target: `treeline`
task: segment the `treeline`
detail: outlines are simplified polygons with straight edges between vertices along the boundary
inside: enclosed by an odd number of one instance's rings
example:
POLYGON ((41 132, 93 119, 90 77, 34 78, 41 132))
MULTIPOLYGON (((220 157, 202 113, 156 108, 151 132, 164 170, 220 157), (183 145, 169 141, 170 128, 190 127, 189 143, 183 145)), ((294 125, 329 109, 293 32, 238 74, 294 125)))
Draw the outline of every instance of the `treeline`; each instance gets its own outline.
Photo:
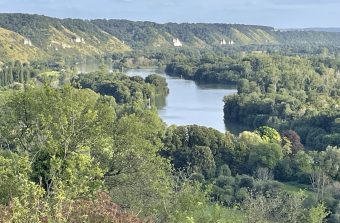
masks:
POLYGON ((340 39, 339 33, 325 32, 299 31, 277 31, 271 27, 251 25, 233 24, 207 24, 201 23, 193 24, 187 23, 179 24, 173 23, 159 24, 151 22, 135 22, 124 20, 102 20, 98 19, 91 22, 105 31, 125 41, 135 48, 153 47, 162 46, 172 46, 172 38, 179 38, 185 45, 193 47, 206 47, 219 46, 222 39, 227 41, 232 40, 237 45, 242 45, 257 44, 262 45, 283 44, 292 46, 297 45, 333 45, 339 43, 340 39))
POLYGON ((263 54, 276 55, 291 56, 308 57, 312 55, 323 57, 328 56, 339 57, 340 53, 340 49, 335 46, 309 45, 249 45, 235 46, 227 48, 214 47, 213 49, 200 49, 192 47, 190 48, 164 48, 160 49, 154 48, 150 48, 139 50, 138 49, 127 53, 113 53, 111 56, 115 66, 118 68, 126 67, 127 68, 152 67, 166 67, 168 75, 179 76, 189 79, 204 79, 205 82, 229 82, 235 79, 232 74, 228 79, 226 72, 240 72, 236 67, 235 71, 231 66, 227 69, 223 67, 222 63, 234 61, 233 62, 236 66, 239 61, 233 59, 239 58, 251 54, 263 54), (214 77, 212 73, 208 73, 207 69, 214 70, 214 66, 216 66, 215 70, 219 72, 214 77), (195 74, 199 68, 202 68, 199 74, 195 74), (199 67, 205 63, 206 67, 199 67), (219 67, 216 65, 221 64, 219 67))
POLYGON ((61 32, 66 28, 73 32, 76 35, 69 35, 70 38, 75 38, 77 34, 80 38, 84 38, 84 34, 87 36, 94 36, 100 41, 108 41, 108 36, 101 33, 102 30, 95 25, 88 21, 83 20, 79 19, 62 19, 54 18, 46 16, 25 14, 17 13, 10 14, 4 13, 0 13, 0 26, 7 29, 18 33, 25 37, 30 39, 35 46, 46 48, 50 44, 47 37, 51 35, 50 31, 51 27, 61 32), (83 35, 79 34, 83 31, 83 35))
POLYGON ((76 72, 74 65, 74 61, 69 61, 59 58, 59 60, 43 60, 28 62, 22 62, 18 60, 9 62, 4 64, 0 67, 0 87, 5 88, 12 88, 16 86, 16 84, 30 84, 30 82, 37 82, 41 83, 50 82, 56 82, 56 84, 63 84, 70 81, 70 78, 74 76, 76 72))
POLYGON ((0 87, 5 87, 14 83, 23 83, 21 84, 28 82, 31 78, 36 76, 37 74, 35 71, 29 64, 25 63, 22 64, 20 61, 15 61, 14 63, 12 62, 4 64, 0 70, 0 87))
MULTIPOLYGON (((303 48, 308 51, 319 46, 323 46, 334 48, 340 43, 340 33, 334 32, 296 31, 276 31, 272 27, 253 25, 231 24, 207 24, 199 23, 195 24, 187 23, 179 24, 173 23, 159 24, 151 22, 135 22, 124 20, 108 20, 100 19, 91 21, 78 19, 61 19, 38 15, 23 14, 17 13, 2 13, 0 16, 0 27, 14 32, 21 35, 16 41, 22 41, 18 46, 23 44, 23 36, 32 42, 35 51, 39 51, 41 57, 60 55, 67 57, 71 55, 75 57, 80 54, 96 56, 114 52, 128 52, 132 48, 135 50, 156 50, 160 52, 168 50, 174 49, 173 40, 178 38, 183 44, 182 48, 193 49, 205 49, 234 50, 235 48, 242 49, 243 46, 251 46, 251 48, 260 48, 267 47, 272 50, 277 48, 277 46, 281 46, 288 50, 296 48, 303 48), (221 40, 230 41, 235 44, 227 45, 221 45, 221 40)), ((12 51, 9 55, 13 55, 12 51)))
POLYGON ((168 47, 172 46, 172 38, 179 38, 182 42, 188 46, 199 47, 206 47, 219 45, 222 39, 237 41, 237 44, 264 43, 271 43, 275 42, 274 38, 269 35, 273 32, 273 28, 264 26, 231 24, 205 24, 201 23, 197 24, 191 24, 187 23, 179 24, 173 23, 159 24, 151 22, 135 22, 124 20, 101 20, 99 19, 91 21, 96 25, 105 31, 128 43, 135 48, 156 47, 159 45, 168 47), (254 38, 254 33, 258 33, 258 38, 254 38))
POLYGON ((155 74, 149 76, 144 79, 138 76, 129 77, 129 76, 119 73, 108 73, 104 71, 99 71, 92 73, 86 74, 82 74, 78 75, 71 80, 74 86, 81 88, 88 88, 94 91, 103 95, 108 95, 114 97, 116 102, 122 104, 134 103, 142 101, 146 104, 149 100, 154 104, 156 95, 166 97, 169 91, 165 78, 155 74))

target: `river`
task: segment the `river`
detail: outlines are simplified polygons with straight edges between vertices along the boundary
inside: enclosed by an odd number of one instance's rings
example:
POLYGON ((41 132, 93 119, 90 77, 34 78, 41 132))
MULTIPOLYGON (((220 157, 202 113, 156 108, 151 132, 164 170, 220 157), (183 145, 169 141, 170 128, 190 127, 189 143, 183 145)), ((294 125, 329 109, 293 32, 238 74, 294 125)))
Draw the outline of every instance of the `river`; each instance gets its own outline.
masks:
POLYGON ((135 76, 137 75, 145 78, 148 75, 156 73, 166 78, 170 92, 168 96, 166 97, 165 102, 161 100, 156 100, 156 105, 158 109, 159 116, 169 125, 175 124, 178 125, 190 125, 195 124, 214 128, 222 132, 226 130, 223 119, 223 96, 234 94, 238 91, 234 88, 229 88, 224 85, 198 84, 192 81, 166 75, 163 71, 155 69, 131 69, 126 72, 128 76, 135 76))

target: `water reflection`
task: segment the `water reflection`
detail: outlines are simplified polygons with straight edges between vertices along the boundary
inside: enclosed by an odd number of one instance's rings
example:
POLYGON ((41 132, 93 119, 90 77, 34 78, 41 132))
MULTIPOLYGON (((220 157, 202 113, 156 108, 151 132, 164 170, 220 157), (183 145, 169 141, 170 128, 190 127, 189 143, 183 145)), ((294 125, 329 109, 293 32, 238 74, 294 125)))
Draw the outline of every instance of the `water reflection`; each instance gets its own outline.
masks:
POLYGON ((154 69, 134 69, 126 71, 129 76, 140 76, 145 77, 153 73, 158 73, 166 78, 170 92, 166 98, 157 98, 155 103, 156 103, 160 117, 169 125, 175 124, 178 125, 185 125, 196 124, 214 128, 224 132, 225 128, 223 118, 223 96, 237 93, 236 88, 231 88, 231 86, 208 84, 210 85, 202 84, 196 84, 195 82, 174 77, 166 76, 164 72, 154 69))
MULTIPOLYGON (((160 116, 168 125, 176 124, 177 125, 187 125, 196 124, 214 128, 224 133, 226 129, 223 119, 223 96, 237 93, 236 87, 217 84, 198 84, 193 81, 181 79, 181 78, 166 76, 163 70, 153 68, 151 69, 133 69, 127 70, 127 75, 132 76, 140 76, 144 78, 149 75, 156 73, 165 77, 170 91, 167 97, 160 96, 155 98, 155 102, 160 116)), ((79 64, 76 66, 78 73, 86 73, 98 70, 99 64, 94 62, 90 63, 79 64)), ((233 133, 237 133, 244 129, 240 126, 236 124, 227 124, 227 129, 233 133)), ((111 70, 112 64, 107 63, 108 68, 111 70)))

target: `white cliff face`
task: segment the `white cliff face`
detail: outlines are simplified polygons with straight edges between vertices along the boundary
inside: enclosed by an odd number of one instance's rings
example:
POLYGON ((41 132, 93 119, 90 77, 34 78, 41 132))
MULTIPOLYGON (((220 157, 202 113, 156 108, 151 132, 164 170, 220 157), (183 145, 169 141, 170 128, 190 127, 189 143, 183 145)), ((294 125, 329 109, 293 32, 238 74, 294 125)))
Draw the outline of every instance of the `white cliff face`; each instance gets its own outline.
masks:
POLYGON ((30 40, 26 38, 24 40, 24 45, 27 45, 32 46, 32 44, 31 40, 30 40))
POLYGON ((76 44, 77 43, 81 43, 81 38, 77 36, 75 39, 76 44))
POLYGON ((233 45, 236 43, 232 40, 229 40, 228 42, 224 39, 223 38, 220 42, 220 45, 233 45))
POLYGON ((182 45, 181 41, 177 38, 175 39, 173 39, 173 43, 175 47, 182 47, 182 45))
POLYGON ((80 36, 76 36, 72 38, 71 42, 77 43, 81 43, 85 44, 85 42, 84 38, 78 37, 80 36))

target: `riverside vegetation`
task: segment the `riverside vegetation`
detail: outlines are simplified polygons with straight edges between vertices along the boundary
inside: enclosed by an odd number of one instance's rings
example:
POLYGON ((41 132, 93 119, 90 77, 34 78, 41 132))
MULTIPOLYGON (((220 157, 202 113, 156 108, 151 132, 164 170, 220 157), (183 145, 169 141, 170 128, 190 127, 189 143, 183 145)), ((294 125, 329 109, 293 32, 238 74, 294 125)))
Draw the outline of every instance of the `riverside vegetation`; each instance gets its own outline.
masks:
MULTIPOLYGON (((314 38, 323 38, 325 44, 311 47, 299 44, 298 39, 287 51, 280 45, 265 46, 267 53, 249 52, 266 45, 259 40, 257 46, 249 46, 251 42, 226 49, 205 48, 155 50, 151 45, 143 53, 139 50, 145 37, 129 37, 124 27, 142 26, 139 32, 159 32, 166 30, 173 32, 181 28, 200 27, 201 31, 194 35, 205 35, 207 29, 217 29, 220 25, 156 25, 152 23, 135 23, 124 21, 105 21, 59 20, 28 15, 1 15, 0 26, 13 27, 19 32, 31 32, 19 28, 33 18, 39 31, 46 32, 42 27, 62 27, 78 32, 75 27, 81 27, 84 36, 88 30, 95 32, 100 27, 111 35, 121 29, 121 36, 115 34, 118 38, 133 43, 122 50, 95 54, 98 59, 111 57, 119 66, 139 65, 140 61, 130 64, 129 59, 139 57, 152 58, 144 65, 167 64, 166 73, 206 83, 235 84, 239 93, 225 98, 224 112, 226 125, 230 122, 242 123, 250 128, 236 135, 197 125, 181 126, 166 126, 158 116, 155 107, 149 108, 149 98, 164 97, 169 93, 165 78, 155 75, 145 77, 129 77, 117 71, 109 72, 105 66, 100 66, 97 72, 77 75, 72 64, 76 60, 67 49, 61 54, 52 56, 45 60, 34 58, 30 61, 16 57, 3 56, 0 77, 0 222, 186 222, 190 223, 245 222, 296 222, 317 223, 325 221, 335 223, 340 221, 340 95, 339 58, 333 46, 338 34, 316 33, 314 38), (7 18, 16 18, 11 23, 7 18)), ((277 33, 269 28, 258 27, 275 36, 275 42, 285 35, 298 35, 303 40, 305 33, 277 33)), ((236 26, 246 34, 253 27, 236 26)), ((181 34, 190 41, 192 31, 181 34)))

